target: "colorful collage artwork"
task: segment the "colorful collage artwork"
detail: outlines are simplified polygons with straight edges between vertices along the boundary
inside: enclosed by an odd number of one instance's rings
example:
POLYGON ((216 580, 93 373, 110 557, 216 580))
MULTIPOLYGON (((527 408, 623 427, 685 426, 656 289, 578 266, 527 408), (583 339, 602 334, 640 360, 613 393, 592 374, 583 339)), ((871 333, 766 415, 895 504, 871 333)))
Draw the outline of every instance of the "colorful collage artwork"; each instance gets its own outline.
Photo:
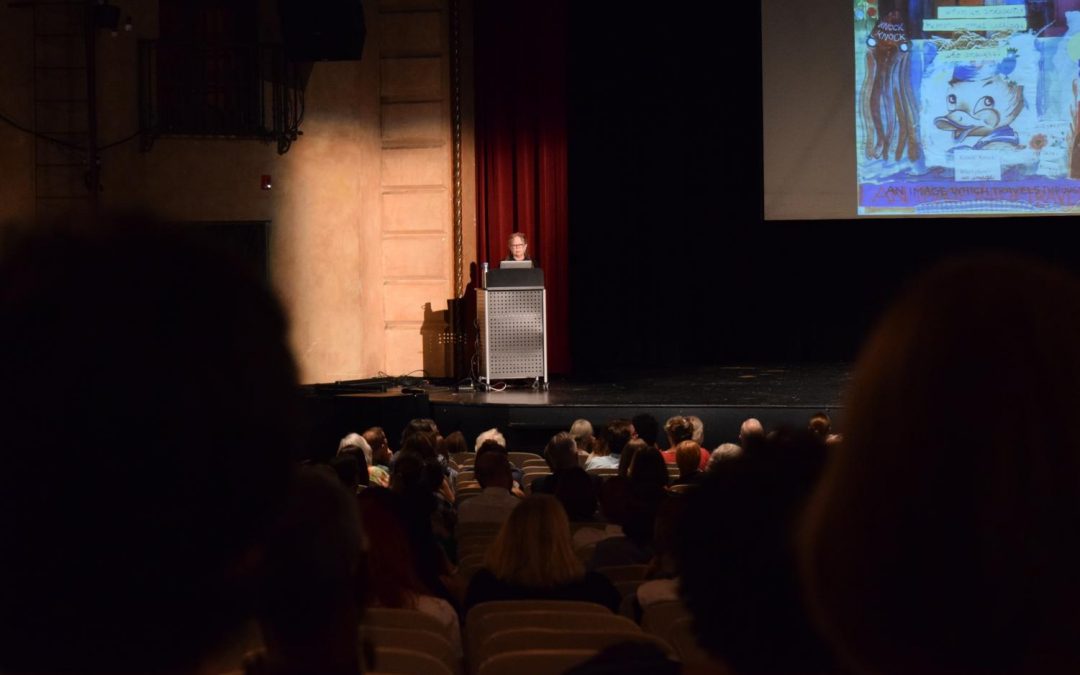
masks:
POLYGON ((855 0, 855 25, 858 211, 859 215, 942 215, 1080 213, 1080 41, 1080 0, 855 0))

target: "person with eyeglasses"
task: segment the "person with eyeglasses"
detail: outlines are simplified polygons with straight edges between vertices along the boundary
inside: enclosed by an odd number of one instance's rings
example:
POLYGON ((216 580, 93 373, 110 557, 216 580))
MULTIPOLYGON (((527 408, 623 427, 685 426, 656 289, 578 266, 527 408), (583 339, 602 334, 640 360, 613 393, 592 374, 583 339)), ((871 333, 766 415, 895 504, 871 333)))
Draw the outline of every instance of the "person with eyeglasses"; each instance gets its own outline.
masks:
POLYGON ((528 244, 526 236, 520 232, 514 232, 509 236, 508 243, 508 253, 506 260, 522 261, 530 259, 527 254, 528 244))

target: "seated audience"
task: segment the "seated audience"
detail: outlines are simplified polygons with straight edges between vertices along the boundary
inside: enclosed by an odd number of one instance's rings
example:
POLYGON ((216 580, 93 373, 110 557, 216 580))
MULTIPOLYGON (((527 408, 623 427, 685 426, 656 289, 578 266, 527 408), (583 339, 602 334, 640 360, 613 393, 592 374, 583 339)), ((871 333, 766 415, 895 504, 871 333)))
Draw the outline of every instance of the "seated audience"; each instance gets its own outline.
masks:
POLYGON ((642 450, 654 447, 642 439, 633 439, 627 443, 620 455, 619 470, 619 476, 626 477, 629 473, 629 469, 637 453, 642 450))
MULTIPOLYGON (((693 485, 699 483, 703 473, 701 466, 702 448, 693 440, 680 442, 675 450, 675 459, 680 473, 676 484, 693 485)), ((706 459, 711 456, 706 452, 706 459)))
POLYGON ((658 501, 665 496, 669 478, 667 467, 661 452, 653 448, 645 448, 637 453, 628 471, 628 479, 632 496, 649 501, 658 501))
POLYGON ((507 443, 502 433, 496 428, 492 428, 478 434, 474 448, 477 453, 483 444, 488 441, 494 441, 505 450, 507 447, 507 443))
POLYGON ((372 461, 373 455, 371 446, 361 434, 354 433, 350 433, 340 440, 337 455, 350 454, 363 453, 369 465, 372 461))
MULTIPOLYGON (((508 451, 504 443, 500 443, 498 439, 489 437, 478 446, 476 452, 476 458, 478 461, 480 456, 487 452, 497 452, 508 458, 508 451)), ((522 486, 524 479, 523 471, 511 464, 514 483, 513 491, 516 496, 524 497, 522 486)))
POLYGON ((430 532, 445 548, 452 539, 457 520, 457 515, 452 501, 447 500, 441 490, 446 481, 442 467, 434 457, 426 457, 410 449, 411 444, 407 443, 404 448, 396 454, 391 480, 390 489, 404 498, 406 502, 419 518, 427 520, 430 532))
MULTIPOLYGON (((448 468, 441 460, 436 449, 440 442, 440 437, 435 433, 421 429, 407 434, 403 433, 402 444, 398 452, 394 455, 391 470, 392 475, 396 470, 396 463, 401 456, 409 453, 418 455, 426 462, 438 467, 438 471, 442 474, 444 480, 438 481, 435 490, 439 499, 446 504, 451 505, 455 502, 455 497, 448 468)), ((413 420, 409 426, 426 420, 413 420)))
POLYGON ((475 523, 479 522, 502 523, 520 502, 519 498, 511 493, 513 482, 510 464, 505 454, 500 452, 485 452, 477 458, 475 466, 475 476, 482 489, 480 494, 463 501, 457 508, 458 514, 458 523, 475 523))
POLYGON ((577 454, 582 457, 587 458, 591 452, 594 439, 593 425, 587 420, 583 419, 578 419, 573 422, 569 432, 575 442, 577 454))
POLYGON ((528 599, 558 599, 594 602, 617 612, 621 595, 608 579, 594 572, 587 572, 571 547, 569 524, 565 512, 557 500, 547 495, 534 495, 523 500, 505 523, 486 554, 484 567, 473 576, 466 594, 466 610, 478 603, 495 600, 528 599))
POLYGON ((570 434, 561 432, 551 438, 545 447, 544 456, 552 471, 551 475, 536 479, 532 485, 533 494, 552 494, 562 503, 571 521, 585 521, 592 520, 596 513, 598 495, 602 481, 599 477, 587 474, 579 465, 575 442, 570 434))
POLYGON ((677 535, 686 513, 687 499, 680 495, 674 495, 662 502, 655 519, 653 542, 654 555, 648 564, 647 579, 636 591, 633 599, 636 618, 640 619, 640 611, 654 604, 662 602, 679 600, 678 590, 679 584, 677 559, 676 561, 677 535))
POLYGON ((448 600, 443 582, 433 575, 426 559, 431 547, 422 543, 423 548, 417 550, 417 538, 410 533, 410 507, 400 496, 385 490, 367 490, 358 497, 361 523, 368 541, 367 568, 369 576, 365 585, 371 596, 370 601, 373 606, 419 610, 436 618, 445 626, 456 650, 461 651, 461 642, 458 612, 448 600))
POLYGON ((553 496, 558 500, 565 510, 568 517, 572 522, 586 522, 595 520, 597 510, 599 487, 602 481, 599 477, 590 475, 583 469, 578 466, 561 472, 554 488, 553 496))
POLYGON ((705 442, 704 423, 699 417, 691 415, 687 417, 691 424, 693 431, 691 439, 701 447, 705 447, 705 442))
POLYGON ((270 527, 285 506, 297 438, 296 369, 288 348, 284 313, 258 276, 236 259, 210 250, 179 228, 164 229, 144 219, 121 222, 100 217, 92 223, 6 226, 0 253, 0 535, 4 549, 0 559, 0 673, 106 673, 119 674, 222 672, 233 665, 213 661, 219 651, 234 644, 239 628, 253 617, 253 592, 270 527))
MULTIPOLYGON (((676 416, 671 418, 666 422, 665 427, 669 442, 669 449, 662 452, 663 459, 668 464, 676 464, 676 450, 680 443, 687 441, 693 441, 694 429, 692 418, 676 416)), ((699 442, 699 470, 704 471, 708 464, 710 453, 702 448, 699 442)))
POLYGON ((469 452, 467 443, 463 433, 460 431, 455 431, 446 436, 443 440, 443 449, 439 452, 451 458, 460 453, 465 453, 469 452))
POLYGON ((369 477, 362 453, 342 454, 330 459, 329 466, 335 473, 341 484, 353 494, 358 493, 370 485, 369 477))
POLYGON ((695 517, 681 519, 675 562, 681 581, 681 594, 694 619, 693 626, 699 645, 734 674, 810 673, 824 675, 838 672, 829 648, 812 625, 798 580, 794 538, 798 518, 825 463, 825 449, 821 438, 804 431, 789 435, 780 434, 757 451, 726 460, 713 469, 697 490, 677 497, 686 500, 686 511, 695 517))
MULTIPOLYGON (((626 481, 626 490, 620 494, 625 503, 614 507, 619 514, 624 536, 605 538, 597 543, 593 556, 589 563, 591 569, 605 567, 648 563, 653 555, 653 538, 656 514, 667 497, 668 472, 660 452, 653 448, 645 448, 636 454, 626 481)), ((623 479, 616 477, 606 482, 623 479)))
POLYGON ((878 324, 858 360, 845 406, 845 439, 831 451, 828 469, 808 508, 803 542, 804 576, 821 625, 857 673, 1071 673, 1080 671, 1080 629, 1076 609, 1080 602, 1080 542, 1075 533, 1080 517, 1080 426, 1076 422, 1080 393, 1080 281, 1070 272, 1027 259, 982 254, 946 262, 917 278, 878 324))
POLYGON ((390 476, 391 453, 384 430, 380 427, 371 427, 362 434, 371 449, 371 461, 368 466, 369 484, 388 488, 390 476))
POLYGON ((738 445, 745 451, 751 452, 764 442, 766 437, 763 425, 757 418, 749 418, 741 424, 738 439, 738 445))
POLYGON ((641 413, 633 417, 631 421, 636 437, 651 447, 659 448, 658 444, 660 429, 659 422, 653 415, 646 413, 641 413))
POLYGON ((399 447, 399 450, 405 447, 406 439, 416 434, 421 434, 427 436, 431 441, 432 448, 435 448, 441 436, 435 420, 428 418, 414 418, 408 422, 402 431, 399 447))
MULTIPOLYGON (((258 590, 258 616, 265 649, 249 659, 244 668, 246 675, 297 675, 303 673, 323 673, 342 675, 360 674, 358 626, 361 607, 367 602, 366 571, 363 565, 362 535, 355 497, 338 486, 328 474, 318 470, 302 468, 295 478, 291 497, 281 518, 272 531, 265 549, 263 571, 258 590)), ((337 458, 356 461, 352 455, 337 458)))
POLYGON ((609 421, 603 428, 597 444, 585 465, 585 469, 595 469, 606 468, 617 469, 619 465, 620 455, 626 444, 631 440, 633 433, 633 427, 629 420, 621 419, 615 419, 609 421))
POLYGON ((372 451, 372 459, 371 466, 378 466, 388 470, 390 463, 391 453, 385 432, 381 427, 372 427, 365 431, 362 435, 369 445, 372 451))
MULTIPOLYGON (((357 477, 356 485, 365 487, 372 484, 387 488, 389 481, 389 473, 383 469, 372 465, 374 454, 373 450, 366 438, 359 434, 351 433, 341 440, 337 453, 337 457, 352 456, 357 461, 358 467, 362 464, 364 475, 357 477)), ((339 472, 340 477, 343 471, 350 471, 349 464, 339 462, 337 466, 332 461, 331 463, 339 472)))
POLYGON ((693 425, 689 418, 682 416, 673 416, 666 421, 664 427, 667 436, 669 451, 673 451, 676 446, 681 442, 687 440, 692 440, 693 432, 693 425))
POLYGON ((725 443, 718 446, 712 453, 705 471, 711 471, 720 463, 727 459, 739 456, 743 451, 738 445, 731 443, 725 443))
POLYGON ((599 493, 599 505, 601 521, 605 523, 603 527, 580 527, 573 532, 572 539, 574 550, 581 549, 605 539, 613 537, 620 537, 625 534, 622 527, 628 502, 629 483, 624 477, 616 476, 602 481, 599 493))
POLYGON ((831 421, 829 415, 824 412, 818 412, 811 416, 808 425, 809 430, 826 439, 832 434, 831 421))

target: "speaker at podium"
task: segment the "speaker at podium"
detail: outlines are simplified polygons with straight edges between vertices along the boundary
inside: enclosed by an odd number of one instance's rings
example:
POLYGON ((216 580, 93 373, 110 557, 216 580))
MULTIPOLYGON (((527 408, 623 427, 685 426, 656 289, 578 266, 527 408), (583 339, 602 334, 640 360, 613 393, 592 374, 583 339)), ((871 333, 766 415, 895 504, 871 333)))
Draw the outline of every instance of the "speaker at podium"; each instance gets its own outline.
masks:
POLYGON ((485 390, 496 380, 533 379, 534 385, 546 390, 548 385, 546 337, 546 300, 543 271, 532 267, 521 268, 505 266, 500 269, 486 271, 483 275, 483 288, 477 290, 477 319, 480 335, 480 387, 485 390))

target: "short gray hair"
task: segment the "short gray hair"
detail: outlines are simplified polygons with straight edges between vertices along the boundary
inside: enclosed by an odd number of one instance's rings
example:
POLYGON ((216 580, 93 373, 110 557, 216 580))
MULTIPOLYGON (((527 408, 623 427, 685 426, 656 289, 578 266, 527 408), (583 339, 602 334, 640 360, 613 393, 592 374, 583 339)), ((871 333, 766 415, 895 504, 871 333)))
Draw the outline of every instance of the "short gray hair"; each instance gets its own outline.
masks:
POLYGON ((576 419, 571 426, 569 432, 576 442, 579 442, 587 437, 592 436, 594 432, 593 427, 590 421, 585 419, 576 419))
POLYGON ((485 441, 491 440, 495 441, 505 449, 507 446, 505 438, 501 432, 496 428, 491 428, 478 435, 475 444, 474 451, 478 451, 485 441))
POLYGON ((360 434, 353 432, 346 436, 340 441, 337 455, 348 454, 350 449, 354 450, 358 449, 363 452, 368 465, 372 466, 372 448, 366 439, 360 434))
POLYGON ((732 443, 723 443, 714 450, 711 454, 705 470, 712 470, 718 464, 726 460, 740 456, 742 453, 742 449, 739 445, 732 443))

